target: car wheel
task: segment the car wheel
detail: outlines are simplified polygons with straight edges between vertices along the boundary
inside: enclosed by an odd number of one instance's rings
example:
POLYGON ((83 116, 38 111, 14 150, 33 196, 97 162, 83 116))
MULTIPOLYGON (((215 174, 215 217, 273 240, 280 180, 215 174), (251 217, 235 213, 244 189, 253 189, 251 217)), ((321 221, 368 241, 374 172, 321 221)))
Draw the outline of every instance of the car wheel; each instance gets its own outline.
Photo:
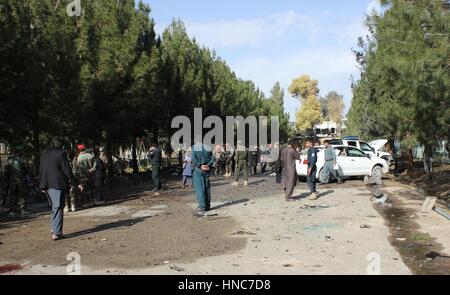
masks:
POLYGON ((372 179, 377 183, 381 183, 383 175, 383 172, 382 167, 379 166, 375 166, 372 170, 372 179))
POLYGON ((328 184, 330 181, 330 177, 329 173, 327 174, 325 173, 325 169, 322 168, 319 173, 319 179, 320 183, 324 184, 328 184))

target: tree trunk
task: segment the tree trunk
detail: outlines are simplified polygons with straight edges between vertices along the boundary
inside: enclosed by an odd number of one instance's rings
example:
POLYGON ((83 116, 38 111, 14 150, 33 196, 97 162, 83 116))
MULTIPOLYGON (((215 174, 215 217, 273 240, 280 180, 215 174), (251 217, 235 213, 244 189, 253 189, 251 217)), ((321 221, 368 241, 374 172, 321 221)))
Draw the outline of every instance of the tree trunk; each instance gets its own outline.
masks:
POLYGON ((107 163, 108 171, 108 176, 110 176, 110 177, 114 176, 114 167, 112 153, 112 145, 109 133, 107 133, 106 138, 106 154, 108 165, 107 163))
POLYGON ((408 169, 409 171, 413 171, 415 170, 414 166, 413 155, 412 147, 408 147, 408 169))
POLYGON ((139 167, 138 167, 136 147, 137 145, 136 141, 136 137, 133 137, 132 148, 132 160, 131 164, 133 171, 133 173, 138 173, 139 171, 139 167))
POLYGON ((158 129, 155 128, 152 133, 153 137, 153 143, 158 143, 159 138, 159 134, 158 129))
POLYGON ((432 180, 433 164, 432 160, 433 154, 433 149, 431 145, 426 145, 425 148, 423 157, 424 169, 426 173, 426 177, 428 182, 431 182, 432 180))
POLYGON ((39 137, 40 133, 38 129, 36 128, 34 128, 33 133, 33 139, 32 137, 33 143, 33 156, 34 168, 34 172, 35 172, 39 171, 40 159, 40 139, 39 137))

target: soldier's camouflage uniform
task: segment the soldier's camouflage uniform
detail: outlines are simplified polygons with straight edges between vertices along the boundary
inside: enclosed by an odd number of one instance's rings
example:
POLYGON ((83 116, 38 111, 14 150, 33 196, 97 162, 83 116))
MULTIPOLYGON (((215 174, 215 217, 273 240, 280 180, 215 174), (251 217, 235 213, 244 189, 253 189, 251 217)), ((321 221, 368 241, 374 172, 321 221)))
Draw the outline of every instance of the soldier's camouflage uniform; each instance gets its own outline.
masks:
POLYGON ((10 197, 10 210, 19 213, 26 209, 26 198, 28 191, 26 180, 27 170, 25 162, 21 157, 15 155, 10 157, 9 156, 7 163, 5 167, 5 183, 6 187, 5 191, 7 191, 10 197))
POLYGON ((83 206, 81 205, 88 204, 93 205, 93 192, 91 182, 92 182, 90 169, 92 169, 93 163, 93 156, 89 153, 83 152, 74 160, 73 167, 73 172, 78 181, 84 188, 84 192, 79 191, 78 188, 72 187, 70 193, 70 199, 65 201, 71 203, 72 207, 83 206))
MULTIPOLYGON (((79 204, 77 202, 78 192, 78 188, 75 186, 71 186, 70 189, 69 194, 65 196, 65 202, 66 208, 68 208, 70 210, 76 210, 77 206, 79 206, 79 204)), ((75 177, 78 181, 78 178, 75 173, 76 158, 76 156, 72 162, 72 171, 75 177)))

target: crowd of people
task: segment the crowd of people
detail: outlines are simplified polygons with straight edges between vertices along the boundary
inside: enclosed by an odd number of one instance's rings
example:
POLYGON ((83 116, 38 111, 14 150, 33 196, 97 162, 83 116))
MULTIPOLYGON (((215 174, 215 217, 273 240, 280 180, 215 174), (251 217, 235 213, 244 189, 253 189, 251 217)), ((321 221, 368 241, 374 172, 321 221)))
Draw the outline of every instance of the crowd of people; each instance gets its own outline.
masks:
MULTIPOLYGON (((103 195, 103 188, 106 175, 106 168, 103 160, 101 159, 99 150, 89 149, 83 144, 78 144, 75 151, 64 152, 64 154, 58 153, 58 156, 63 157, 56 167, 51 167, 60 170, 64 170, 64 175, 52 175, 43 182, 50 181, 59 188, 63 188, 64 192, 64 198, 61 202, 61 206, 68 212, 74 212, 82 208, 89 207, 105 201, 103 195), (76 183, 78 185, 63 185, 64 179, 68 179, 72 184, 76 183)), ((12 217, 22 217, 26 216, 30 213, 27 209, 27 199, 34 194, 45 194, 44 199, 46 198, 53 203, 51 195, 48 191, 41 191, 43 173, 49 162, 50 151, 62 150, 62 146, 56 145, 56 138, 52 143, 52 147, 44 152, 40 160, 39 174, 41 183, 37 184, 32 170, 24 155, 24 149, 22 145, 18 145, 14 147, 12 153, 8 158, 4 167, 2 194, 2 210, 8 210, 8 214, 12 217)), ((46 178, 51 174, 45 174, 46 178)))
MULTIPOLYGON (((270 165, 271 176, 276 176, 275 181, 284 190, 286 202, 291 202, 297 200, 293 195, 298 179, 296 168, 296 161, 300 159, 300 153, 303 147, 291 141, 286 145, 282 146, 277 143, 263 147, 252 146, 247 148, 238 142, 237 147, 227 144, 223 146, 217 145, 212 148, 198 142, 194 152, 190 150, 184 153, 183 162, 183 187, 194 185, 198 201, 197 215, 204 216, 211 209, 210 205, 211 199, 210 176, 223 176, 227 178, 233 177, 232 186, 238 187, 241 174, 244 180, 243 185, 248 186, 249 175, 257 175, 259 163, 261 173, 266 173, 270 165), (273 158, 270 157, 273 148, 279 155, 273 158)), ((318 146, 320 143, 316 140, 307 140, 304 147, 307 151, 307 160, 308 164, 307 181, 310 194, 307 199, 314 201, 318 199, 316 184, 318 146)), ((325 172, 333 175, 338 182, 343 183, 335 169, 336 163, 336 156, 333 148, 327 140, 325 146, 325 172)))
MULTIPOLYGON (((244 186, 249 186, 249 176, 268 172, 275 177, 275 181, 284 192, 285 199, 288 203, 297 199, 293 195, 298 179, 296 168, 296 161, 300 159, 300 153, 303 147, 292 141, 285 145, 276 144, 272 145, 247 147, 240 142, 235 146, 228 144, 210 147, 199 142, 178 156, 182 167, 182 188, 191 187, 195 188, 198 204, 195 214, 199 216, 206 216, 211 209, 211 190, 210 177, 215 176, 233 180, 230 185, 237 187, 242 176, 244 186), (274 158, 272 152, 278 153, 274 158)), ((64 237, 62 229, 64 212, 74 212, 82 208, 91 207, 104 202, 103 189, 106 173, 106 168, 104 162, 101 158, 99 150, 87 148, 84 144, 78 144, 74 153, 64 149, 63 140, 59 138, 54 138, 49 148, 43 152, 40 159, 38 188, 47 198, 52 208, 52 239, 58 240, 64 237)), ((30 177, 23 156, 23 147, 17 145, 5 168, 5 176, 6 189, 11 200, 10 209, 10 214, 14 216, 27 214, 25 198, 27 181, 30 177)), ((309 200, 317 200, 316 182, 317 162, 317 142, 313 140, 307 140, 304 146, 307 150, 308 172, 307 181, 310 193, 309 200)), ((157 193, 162 189, 161 172, 163 161, 163 152, 159 144, 152 144, 148 152, 147 159, 151 167, 151 171, 154 187, 153 192, 157 193)), ((325 141, 325 168, 340 184, 341 180, 334 169, 336 165, 336 156, 332 147, 325 141)))

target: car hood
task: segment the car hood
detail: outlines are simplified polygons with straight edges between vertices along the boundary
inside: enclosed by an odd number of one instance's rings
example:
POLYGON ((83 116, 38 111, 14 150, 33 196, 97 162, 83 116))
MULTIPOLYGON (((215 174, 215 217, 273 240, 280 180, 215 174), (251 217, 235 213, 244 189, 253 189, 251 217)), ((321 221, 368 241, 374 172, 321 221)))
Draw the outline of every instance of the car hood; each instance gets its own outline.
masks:
POLYGON ((377 151, 378 151, 388 143, 388 140, 384 139, 380 139, 382 140, 378 140, 370 142, 369 145, 375 149, 377 151))

